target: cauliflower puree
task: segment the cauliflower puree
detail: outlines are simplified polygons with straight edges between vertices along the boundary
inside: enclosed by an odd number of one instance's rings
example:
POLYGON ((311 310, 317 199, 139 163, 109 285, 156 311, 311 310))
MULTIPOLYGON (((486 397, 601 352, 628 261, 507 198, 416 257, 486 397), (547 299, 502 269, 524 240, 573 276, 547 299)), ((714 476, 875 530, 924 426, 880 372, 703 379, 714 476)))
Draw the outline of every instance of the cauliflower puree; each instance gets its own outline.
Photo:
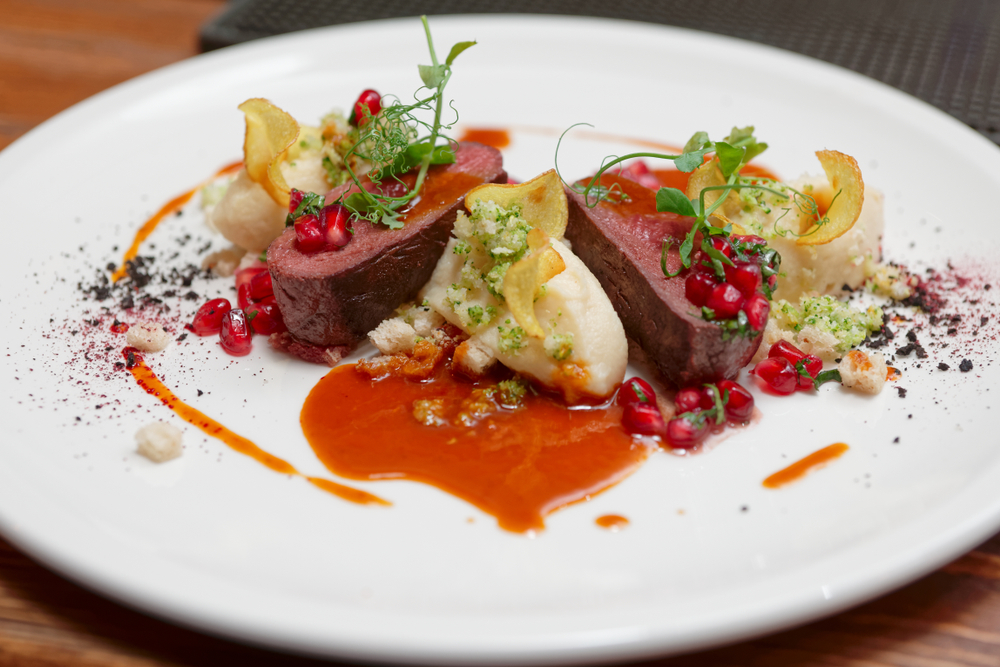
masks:
POLYGON ((528 253, 527 236, 533 225, 522 217, 520 207, 503 208, 490 201, 474 202, 471 217, 459 212, 451 239, 429 282, 421 293, 424 303, 471 336, 471 346, 488 350, 505 366, 549 386, 560 388, 560 379, 570 364, 584 371, 584 382, 575 390, 598 397, 608 396, 624 378, 628 349, 623 327, 599 282, 561 240, 551 239, 552 247, 564 261, 566 269, 546 282, 536 296, 534 312, 545 333, 545 338, 535 338, 528 335, 505 304, 503 289, 504 277, 508 268, 528 253))

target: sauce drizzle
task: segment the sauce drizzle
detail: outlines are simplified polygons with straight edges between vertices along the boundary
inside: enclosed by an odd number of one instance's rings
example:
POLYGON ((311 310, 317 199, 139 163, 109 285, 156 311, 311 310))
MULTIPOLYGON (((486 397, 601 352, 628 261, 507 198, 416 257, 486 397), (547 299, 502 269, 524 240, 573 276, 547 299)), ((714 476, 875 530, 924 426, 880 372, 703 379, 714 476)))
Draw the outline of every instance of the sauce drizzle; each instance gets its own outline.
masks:
POLYGON ((767 488, 776 489, 798 480, 810 472, 824 466, 831 461, 839 457, 849 449, 848 445, 844 443, 835 443, 817 451, 766 478, 763 482, 763 486, 767 488))
POLYGON ((479 143, 499 149, 507 148, 511 142, 510 134, 508 130, 504 129, 488 128, 466 128, 463 132, 459 140, 479 143))
POLYGON ((243 165, 242 160, 225 166, 208 179, 166 203, 163 207, 143 224, 136 233, 131 246, 124 252, 122 263, 111 276, 111 281, 116 282, 126 275, 127 263, 136 257, 142 242, 151 234, 162 220, 169 215, 175 213, 183 207, 203 185, 215 179, 238 171, 243 165))
POLYGON ((619 515, 609 514, 596 518, 595 523, 600 527, 608 530, 611 532, 618 532, 628 526, 630 522, 627 518, 619 515))
POLYGON ((245 437, 239 435, 192 407, 184 403, 168 388, 161 381, 133 348, 125 348, 123 354, 129 361, 127 368, 141 388, 158 399, 180 417, 208 435, 221 441, 236 451, 252 458, 275 472, 303 477, 317 487, 350 502, 361 504, 391 505, 391 503, 365 491, 320 478, 302 475, 290 464, 284 460, 270 454, 245 437))

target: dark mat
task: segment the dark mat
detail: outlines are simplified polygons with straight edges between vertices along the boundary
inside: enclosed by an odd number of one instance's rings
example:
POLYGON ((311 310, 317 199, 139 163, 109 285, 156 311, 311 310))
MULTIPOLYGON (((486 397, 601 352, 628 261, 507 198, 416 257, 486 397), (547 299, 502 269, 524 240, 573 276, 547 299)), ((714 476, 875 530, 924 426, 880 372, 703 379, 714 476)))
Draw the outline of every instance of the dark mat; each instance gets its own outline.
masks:
POLYGON ((1000 0, 757 0, 644 0, 636 2, 597 2, 590 0, 371 0, 348 2, 340 0, 236 0, 217 18, 203 27, 201 38, 204 51, 257 38, 321 26, 403 16, 478 13, 524 13, 610 17, 684 27, 751 40, 821 59, 879 80, 935 105, 1000 144, 1000 0))

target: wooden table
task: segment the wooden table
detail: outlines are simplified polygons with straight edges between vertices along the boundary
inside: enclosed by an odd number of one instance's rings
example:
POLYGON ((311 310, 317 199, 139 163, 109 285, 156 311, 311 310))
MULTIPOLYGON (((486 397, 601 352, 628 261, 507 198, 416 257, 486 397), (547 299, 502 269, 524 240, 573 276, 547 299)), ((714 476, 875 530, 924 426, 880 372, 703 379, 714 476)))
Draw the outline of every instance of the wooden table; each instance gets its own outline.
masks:
MULTIPOLYGON (((225 6, 222 0, 0 0, 0 149, 56 113, 104 89, 142 73, 196 54, 198 27, 225 6)), ((825 665, 830 666, 983 667, 1000 666, 1000 538, 999 534, 980 547, 929 576, 883 598, 837 616, 790 631, 717 650, 649 663, 665 667, 825 665)), ((330 663, 284 656, 199 634, 151 618, 104 599, 49 572, 0 538, 0 667, 84 666, 125 667, 180 665, 314 665, 330 663)))

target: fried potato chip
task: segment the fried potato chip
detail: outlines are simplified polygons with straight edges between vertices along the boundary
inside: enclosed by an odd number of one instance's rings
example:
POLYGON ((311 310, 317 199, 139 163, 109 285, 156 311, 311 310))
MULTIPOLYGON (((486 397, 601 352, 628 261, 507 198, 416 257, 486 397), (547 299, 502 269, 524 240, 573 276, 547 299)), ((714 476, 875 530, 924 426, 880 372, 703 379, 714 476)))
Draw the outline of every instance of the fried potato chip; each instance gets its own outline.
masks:
POLYGON ((534 227, 544 230, 549 237, 558 239, 563 237, 568 221, 568 204, 561 180, 553 169, 521 184, 484 184, 473 189, 466 195, 465 207, 471 212, 473 201, 492 201, 505 209, 515 204, 521 206, 523 218, 534 227))
POLYGON ((548 235, 541 228, 533 228, 528 235, 528 243, 530 254, 509 267, 504 278, 503 289, 507 305, 517 322, 529 336, 536 338, 544 338, 545 334, 534 313, 535 296, 540 287, 552 278, 565 270, 566 266, 561 256, 551 245, 548 235))
POLYGON ((827 222, 820 226, 815 224, 795 241, 797 245, 819 245, 828 243, 839 237, 851 229, 860 215, 864 199, 864 185, 861 173, 856 160, 852 157, 836 151, 825 150, 815 152, 836 195, 826 214, 827 222))
POLYGON ((251 98, 237 107, 244 112, 246 119, 246 129, 244 145, 244 164, 249 178, 262 186, 271 198, 278 204, 287 208, 289 202, 290 190, 280 169, 280 164, 286 150, 295 142, 299 135, 299 125, 291 116, 265 99, 251 98))
MULTIPOLYGON (((726 182, 719 167, 718 160, 713 159, 704 163, 691 174, 685 195, 692 200, 697 200, 700 196, 702 190, 707 187, 718 186, 724 186, 726 182)), ((726 201, 716 210, 715 215, 721 214, 726 218, 735 216, 740 210, 740 204, 736 192, 732 190, 727 197, 726 201)), ((705 208, 711 207, 719 197, 719 191, 710 191, 705 193, 705 208)))

